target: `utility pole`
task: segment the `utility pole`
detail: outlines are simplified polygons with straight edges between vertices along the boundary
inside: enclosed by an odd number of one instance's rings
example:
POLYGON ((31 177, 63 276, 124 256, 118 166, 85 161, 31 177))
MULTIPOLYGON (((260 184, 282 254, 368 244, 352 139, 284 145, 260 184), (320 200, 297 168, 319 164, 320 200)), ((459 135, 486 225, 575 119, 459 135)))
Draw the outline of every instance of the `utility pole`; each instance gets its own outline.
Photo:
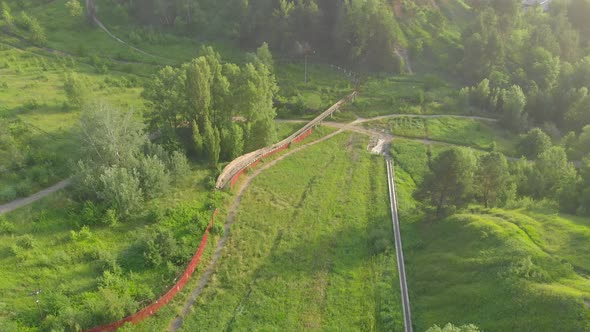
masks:
POLYGON ((308 80, 308 56, 315 53, 309 44, 310 43, 305 42, 302 46, 301 44, 302 50, 303 55, 304 53, 304 83, 307 84, 308 80))
POLYGON ((304 83, 307 83, 307 67, 308 55, 306 52, 305 57, 305 70, 304 83))

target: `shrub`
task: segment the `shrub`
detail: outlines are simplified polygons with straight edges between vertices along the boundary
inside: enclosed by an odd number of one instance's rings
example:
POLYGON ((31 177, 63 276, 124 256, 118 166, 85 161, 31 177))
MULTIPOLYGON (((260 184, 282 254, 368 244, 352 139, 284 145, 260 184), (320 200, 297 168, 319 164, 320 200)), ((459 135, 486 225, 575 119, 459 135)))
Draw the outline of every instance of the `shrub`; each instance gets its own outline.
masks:
POLYGON ((0 17, 5 21, 6 25, 8 28, 9 29, 13 26, 14 22, 9 6, 4 2, 2 2, 0 10, 1 10, 0 15, 1 13, 0 17))
POLYGON ((36 248, 37 244, 34 238, 29 234, 26 234, 17 239, 17 244, 20 248, 27 249, 31 249, 36 248))
POLYGON ((33 43, 41 45, 45 44, 47 40, 44 28, 42 27, 36 19, 32 18, 31 20, 30 29, 31 35, 31 39, 33 43))
POLYGON ((64 82, 64 88, 68 101, 69 106, 75 109, 81 109, 84 104, 85 104, 89 94, 89 90, 86 81, 75 73, 71 73, 66 75, 64 82))
POLYGON ((167 192, 170 184, 170 177, 163 162, 155 156, 147 156, 139 160, 139 179, 146 199, 152 199, 167 192))
POLYGON ((165 262, 169 261, 176 255, 178 248, 176 241, 171 232, 167 229, 158 229, 155 233, 151 234, 144 242, 144 256, 146 259, 146 264, 153 266, 158 266, 165 262))
POLYGON ((106 169, 100 178, 102 189, 100 193, 100 198, 107 202, 111 208, 115 210, 119 216, 125 215, 129 215, 137 211, 143 200, 143 193, 140 185, 140 181, 135 171, 131 171, 125 168, 111 167, 106 169))
POLYGON ((92 234, 88 226, 84 225, 81 229, 81 230, 77 232, 72 230, 71 232, 70 230, 70 237, 72 241, 77 242, 87 240, 92 238, 92 234))
POLYGON ((15 232, 15 228, 14 224, 13 224, 7 220, 6 219, 4 215, 0 215, 0 235, 12 234, 15 232))
POLYGON ((225 230, 222 222, 216 222, 218 223, 214 223, 210 230, 211 234, 214 235, 223 235, 225 230))
POLYGON ((24 196, 28 195, 31 191, 32 190, 32 186, 29 180, 24 180, 16 184, 15 188, 17 196, 24 196))
POLYGON ((20 16, 17 17, 15 21, 16 25, 20 28, 28 31, 29 30, 31 25, 32 19, 27 13, 23 11, 20 16))
POLYGON ((17 192, 15 188, 11 186, 4 186, 4 187, 0 189, 0 201, 5 201, 3 202, 15 200, 14 199, 17 197, 17 192))
POLYGON ((175 183, 179 183, 186 175, 190 173, 190 167, 187 159, 185 155, 178 151, 174 151, 171 156, 169 168, 172 176, 175 183))
POLYGON ((107 209, 102 219, 102 223, 109 226, 114 226, 118 223, 118 219, 116 213, 116 211, 112 209, 107 209))
POLYGON ((82 208, 80 212, 79 217, 81 221, 84 225, 95 225, 103 220, 103 211, 102 207, 98 205, 91 201, 86 200, 83 204, 82 208))

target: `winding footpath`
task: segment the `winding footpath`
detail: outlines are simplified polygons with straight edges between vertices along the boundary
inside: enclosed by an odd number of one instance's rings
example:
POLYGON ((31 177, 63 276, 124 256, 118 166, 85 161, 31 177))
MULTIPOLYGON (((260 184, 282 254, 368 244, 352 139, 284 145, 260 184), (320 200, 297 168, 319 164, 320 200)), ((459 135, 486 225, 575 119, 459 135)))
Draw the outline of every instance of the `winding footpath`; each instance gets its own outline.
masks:
POLYGON ((71 181, 69 178, 65 180, 61 181, 52 186, 42 190, 28 197, 19 199, 2 205, 0 205, 0 214, 8 213, 17 209, 25 206, 37 201, 45 197, 70 185, 71 181))
POLYGON ((392 160, 390 156, 386 154, 386 161, 388 181, 389 194, 394 236, 396 252, 396 258, 398 270, 401 293, 403 314, 404 318, 404 332, 413 332, 409 295, 406 278, 405 265, 402 246, 400 226, 397 208, 397 198, 395 188, 394 168, 392 160))

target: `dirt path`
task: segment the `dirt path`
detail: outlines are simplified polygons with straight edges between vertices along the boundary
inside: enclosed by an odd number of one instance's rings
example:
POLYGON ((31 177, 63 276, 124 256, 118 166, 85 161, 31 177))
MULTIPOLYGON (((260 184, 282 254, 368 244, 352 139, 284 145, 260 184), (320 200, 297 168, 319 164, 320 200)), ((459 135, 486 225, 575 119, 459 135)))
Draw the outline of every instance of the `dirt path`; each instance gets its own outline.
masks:
POLYGON ((486 121, 493 122, 498 122, 498 119, 486 117, 477 116, 459 115, 437 114, 426 115, 420 114, 390 114, 392 115, 387 115, 370 118, 360 118, 358 122, 363 123, 372 121, 376 121, 385 119, 401 117, 420 118, 426 118, 424 119, 433 118, 442 118, 447 117, 461 119, 466 119, 486 121))
POLYGON ((252 173, 241 186, 230 208, 227 220, 224 226, 224 233, 217 246, 210 263, 200 279, 198 283, 191 293, 179 315, 170 323, 168 330, 172 332, 177 331, 182 325, 184 321, 184 317, 188 315, 198 296, 202 293, 213 273, 230 234, 230 228, 234 223, 237 210, 244 195, 254 178, 255 178, 264 171, 274 166, 280 161, 291 155, 300 151, 306 148, 327 140, 343 132, 345 129, 341 129, 314 141, 298 147, 271 161, 252 173))
POLYGON ((93 16, 92 18, 95 24, 108 35, 113 39, 122 44, 130 48, 139 53, 158 59, 170 61, 175 61, 167 58, 151 54, 133 46, 111 33, 109 29, 99 20, 97 16, 93 16))
POLYGON ((61 181, 52 186, 42 190, 28 197, 19 199, 2 205, 0 205, 0 214, 6 213, 10 212, 27 205, 39 200, 70 185, 71 181, 69 178, 65 180, 61 181))

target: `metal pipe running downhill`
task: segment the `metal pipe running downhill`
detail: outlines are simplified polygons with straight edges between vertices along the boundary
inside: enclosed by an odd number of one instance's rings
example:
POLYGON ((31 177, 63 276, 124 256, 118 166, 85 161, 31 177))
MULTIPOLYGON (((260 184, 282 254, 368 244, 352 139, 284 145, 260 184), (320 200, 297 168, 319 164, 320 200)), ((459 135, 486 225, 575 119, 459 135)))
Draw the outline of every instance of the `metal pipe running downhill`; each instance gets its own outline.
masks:
POLYGON ((394 236, 396 252, 396 258, 399 277, 402 301, 402 305, 404 320, 404 332, 413 332, 409 296, 407 285, 403 252, 401 237, 400 226, 397 208, 397 198, 395 188, 394 167, 390 156, 386 155, 386 161, 388 181, 389 194, 394 236))

